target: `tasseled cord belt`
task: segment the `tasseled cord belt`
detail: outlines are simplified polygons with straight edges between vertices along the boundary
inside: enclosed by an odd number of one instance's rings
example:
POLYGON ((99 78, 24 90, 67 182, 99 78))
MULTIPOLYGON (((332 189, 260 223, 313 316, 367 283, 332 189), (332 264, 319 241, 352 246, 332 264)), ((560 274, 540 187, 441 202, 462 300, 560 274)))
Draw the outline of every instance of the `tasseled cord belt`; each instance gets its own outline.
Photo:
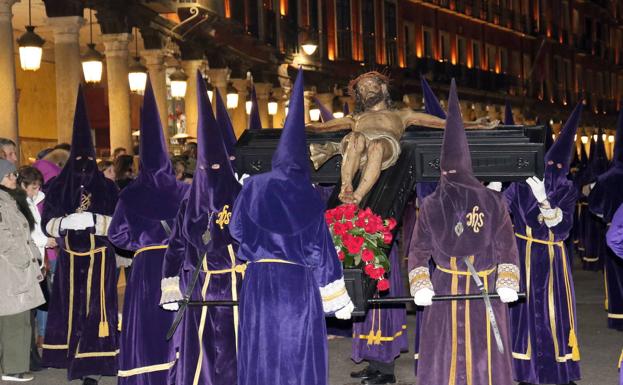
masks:
POLYGON ((65 250, 69 255, 70 264, 69 295, 68 335, 67 340, 68 346, 72 328, 74 293, 74 276, 75 268, 74 257, 81 257, 88 256, 90 259, 87 278, 86 309, 86 314, 88 317, 90 310, 90 304, 93 272, 95 261, 95 257, 98 253, 101 259, 100 276, 100 317, 98 337, 103 338, 109 336, 109 327, 106 312, 105 275, 106 246, 95 249, 95 236, 90 233, 90 250, 86 252, 79 252, 71 250, 69 244, 68 235, 65 236, 65 250))

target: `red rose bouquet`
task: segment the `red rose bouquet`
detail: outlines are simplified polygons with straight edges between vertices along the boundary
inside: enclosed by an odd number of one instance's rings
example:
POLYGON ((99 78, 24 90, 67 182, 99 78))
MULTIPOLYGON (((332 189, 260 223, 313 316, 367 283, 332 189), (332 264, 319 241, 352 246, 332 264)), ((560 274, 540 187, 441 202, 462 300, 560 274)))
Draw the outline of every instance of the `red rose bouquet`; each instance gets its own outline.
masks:
POLYGON ((372 212, 370 208, 360 209, 356 204, 344 204, 325 212, 325 219, 330 229, 339 258, 345 268, 362 268, 366 275, 377 281, 377 290, 382 291, 389 289, 389 282, 385 277, 385 273, 389 271, 390 264, 386 252, 392 242, 393 237, 391 231, 396 225, 396 220, 392 218, 384 219, 372 212))

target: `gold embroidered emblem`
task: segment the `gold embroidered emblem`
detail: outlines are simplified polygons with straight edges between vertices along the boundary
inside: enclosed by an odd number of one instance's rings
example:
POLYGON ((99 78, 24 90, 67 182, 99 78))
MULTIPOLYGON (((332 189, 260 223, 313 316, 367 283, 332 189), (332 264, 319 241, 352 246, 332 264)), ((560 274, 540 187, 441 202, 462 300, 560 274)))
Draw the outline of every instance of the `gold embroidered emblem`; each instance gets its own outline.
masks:
POLYGON ((219 226, 221 230, 224 229, 224 225, 228 225, 230 222, 230 220, 232 213, 228 211, 229 205, 224 205, 222 211, 218 213, 218 218, 216 222, 219 226))
POLYGON ((76 210, 77 213, 81 213, 88 210, 90 208, 91 204, 91 193, 86 193, 86 195, 83 191, 81 194, 80 201, 80 205, 76 210))
POLYGON ((466 214, 467 224, 467 226, 472 228, 474 233, 479 233, 480 229, 480 228, 484 226, 484 213, 479 213, 479 206, 474 206, 471 213, 466 214))

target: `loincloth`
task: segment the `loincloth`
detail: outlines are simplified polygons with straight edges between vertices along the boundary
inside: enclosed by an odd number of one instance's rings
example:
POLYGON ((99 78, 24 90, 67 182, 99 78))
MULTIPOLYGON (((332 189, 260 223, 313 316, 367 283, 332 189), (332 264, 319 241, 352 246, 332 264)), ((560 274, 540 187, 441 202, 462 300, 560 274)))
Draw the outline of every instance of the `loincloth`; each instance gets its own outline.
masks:
MULTIPOLYGON (((376 131, 368 130, 364 132, 360 131, 352 132, 346 135, 340 143, 340 153, 344 155, 347 147, 348 141, 352 135, 356 133, 364 136, 366 141, 366 150, 372 140, 378 140, 383 142, 388 145, 391 150, 389 153, 384 153, 383 161, 381 165, 381 170, 384 170, 394 165, 398 159, 401 153, 401 149, 399 141, 395 137, 388 133, 383 131, 376 131)), ((359 168, 363 168, 367 162, 367 151, 364 151, 361 156, 359 168)))

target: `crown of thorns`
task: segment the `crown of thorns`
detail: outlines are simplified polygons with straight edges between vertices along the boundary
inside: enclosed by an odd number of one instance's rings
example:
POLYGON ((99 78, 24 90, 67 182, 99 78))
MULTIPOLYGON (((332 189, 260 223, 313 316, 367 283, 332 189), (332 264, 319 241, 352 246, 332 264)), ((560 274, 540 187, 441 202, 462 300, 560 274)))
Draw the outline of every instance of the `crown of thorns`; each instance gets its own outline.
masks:
POLYGON ((364 79, 373 78, 378 80, 388 85, 390 78, 386 75, 376 71, 371 71, 361 75, 354 79, 349 82, 348 89, 349 94, 353 96, 355 95, 355 89, 358 83, 364 79))

